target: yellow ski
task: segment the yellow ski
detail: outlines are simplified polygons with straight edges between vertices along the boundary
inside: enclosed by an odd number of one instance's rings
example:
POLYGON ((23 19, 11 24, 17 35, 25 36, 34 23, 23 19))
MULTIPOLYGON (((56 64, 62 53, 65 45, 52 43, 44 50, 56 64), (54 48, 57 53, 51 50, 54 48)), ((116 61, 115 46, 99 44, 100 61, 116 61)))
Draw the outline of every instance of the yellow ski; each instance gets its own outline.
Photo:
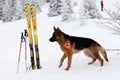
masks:
POLYGON ((34 38, 35 52, 36 56, 36 61, 37 69, 40 69, 40 64, 39 53, 38 40, 37 28, 36 19, 36 8, 33 4, 31 7, 31 11, 32 21, 33 32, 34 38))
POLYGON ((32 18, 31 15, 31 10, 30 12, 31 8, 30 4, 26 4, 25 7, 26 17, 28 28, 28 34, 29 40, 30 54, 31 60, 31 64, 33 71, 35 68, 35 64, 34 55, 33 42, 32 29, 32 25, 31 27, 32 22, 31 24, 32 19, 30 18, 32 18))

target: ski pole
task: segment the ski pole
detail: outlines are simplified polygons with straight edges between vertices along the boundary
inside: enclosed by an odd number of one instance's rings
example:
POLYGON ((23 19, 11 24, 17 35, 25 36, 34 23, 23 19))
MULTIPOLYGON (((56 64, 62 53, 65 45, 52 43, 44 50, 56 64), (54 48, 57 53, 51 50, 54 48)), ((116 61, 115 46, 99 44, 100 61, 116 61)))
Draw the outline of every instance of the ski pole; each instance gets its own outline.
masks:
POLYGON ((22 31, 21 36, 20 47, 19 51, 18 62, 17 69, 17 73, 19 73, 19 69, 20 59, 21 53, 22 43, 24 40, 23 32, 22 31))
POLYGON ((26 29, 24 31, 24 35, 25 47, 25 64, 26 74, 27 72, 27 42, 26 38, 28 37, 28 33, 26 29))

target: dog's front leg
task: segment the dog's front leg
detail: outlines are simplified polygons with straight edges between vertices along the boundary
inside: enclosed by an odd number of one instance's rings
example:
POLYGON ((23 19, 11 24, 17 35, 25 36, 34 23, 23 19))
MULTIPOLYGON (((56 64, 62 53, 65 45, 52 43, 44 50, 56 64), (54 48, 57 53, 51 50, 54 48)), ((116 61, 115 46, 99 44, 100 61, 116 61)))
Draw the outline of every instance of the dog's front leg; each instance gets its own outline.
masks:
POLYGON ((68 60, 67 67, 64 69, 68 71, 71 66, 72 60, 72 54, 70 52, 68 55, 68 60))
POLYGON ((62 65, 62 64, 67 56, 65 53, 64 53, 62 57, 61 58, 59 66, 59 69, 62 65))

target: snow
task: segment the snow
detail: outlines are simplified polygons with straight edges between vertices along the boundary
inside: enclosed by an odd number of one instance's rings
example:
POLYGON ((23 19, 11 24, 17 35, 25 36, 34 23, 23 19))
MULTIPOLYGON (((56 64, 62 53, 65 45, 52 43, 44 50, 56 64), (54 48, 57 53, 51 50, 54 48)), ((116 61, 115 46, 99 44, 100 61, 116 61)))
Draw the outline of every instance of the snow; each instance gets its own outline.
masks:
MULTIPOLYGON (((17 21, 6 23, 0 23, 0 38, 1 36, 0 43, 0 75, 1 73, 0 79, 3 80, 119 80, 120 72, 120 67, 119 69, 120 62, 119 57, 120 59, 120 51, 107 51, 109 62, 104 61, 104 66, 102 67, 98 66, 100 65, 98 61, 91 65, 86 64, 91 60, 82 53, 84 52, 80 52, 80 54, 78 54, 74 55, 72 62, 72 66, 69 71, 65 71, 64 68, 65 68, 67 64, 67 60, 66 60, 61 68, 58 68, 59 61, 63 53, 60 49, 58 44, 49 42, 49 39, 52 35, 53 30, 53 26, 60 27, 61 30, 66 33, 70 35, 86 37, 92 38, 102 45, 105 49, 113 49, 120 48, 120 43, 119 45, 120 37, 118 36, 112 35, 109 31, 105 30, 103 26, 97 23, 99 21, 95 19, 93 20, 83 20, 85 21, 81 22, 79 20, 68 22, 69 23, 64 22, 60 22, 61 18, 59 17, 53 17, 51 18, 47 17, 47 11, 45 11, 47 7, 47 5, 46 5, 41 8, 43 12, 40 13, 37 17, 38 34, 39 38, 39 45, 40 59, 42 68, 38 70, 28 70, 26 74, 25 72, 24 45, 23 43, 22 49, 20 65, 19 69, 19 73, 17 74, 18 55, 20 44, 20 35, 22 31, 27 28, 26 20, 25 19, 17 21)), ((27 65, 30 66, 30 64, 29 45, 27 47, 27 59, 27 65)), ((109 2, 111 1, 107 0, 105 0, 109 2)), ((27 44, 30 44, 28 42, 27 40, 27 44)))

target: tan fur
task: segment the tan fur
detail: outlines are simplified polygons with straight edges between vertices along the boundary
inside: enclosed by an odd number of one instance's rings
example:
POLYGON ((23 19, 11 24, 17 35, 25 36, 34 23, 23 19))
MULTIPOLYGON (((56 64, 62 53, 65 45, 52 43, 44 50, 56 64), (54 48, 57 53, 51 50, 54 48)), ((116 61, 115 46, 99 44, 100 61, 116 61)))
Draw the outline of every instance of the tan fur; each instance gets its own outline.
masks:
MULTIPOLYGON (((57 36, 57 38, 58 44, 59 44, 61 49, 64 53, 60 60, 59 68, 60 66, 61 68, 62 64, 67 57, 68 59, 67 68, 66 66, 65 70, 69 70, 70 66, 71 68, 72 57, 74 53, 78 53, 79 51, 80 50, 75 50, 74 46, 75 48, 74 44, 72 44, 70 43, 70 48, 69 49, 64 46, 64 44, 67 42, 65 41, 64 40, 64 36, 61 32, 59 28, 54 30, 57 30, 55 32, 55 36, 57 36)), ((96 44, 93 44, 88 48, 83 49, 84 52, 86 56, 90 57, 91 59, 92 57, 92 61, 87 64, 93 64, 97 59, 100 63, 100 66, 103 66, 103 59, 100 57, 99 52, 100 51, 103 56, 107 62, 108 60, 107 56, 105 50, 105 49, 96 44)), ((69 42, 71 41, 67 40, 69 42)))

